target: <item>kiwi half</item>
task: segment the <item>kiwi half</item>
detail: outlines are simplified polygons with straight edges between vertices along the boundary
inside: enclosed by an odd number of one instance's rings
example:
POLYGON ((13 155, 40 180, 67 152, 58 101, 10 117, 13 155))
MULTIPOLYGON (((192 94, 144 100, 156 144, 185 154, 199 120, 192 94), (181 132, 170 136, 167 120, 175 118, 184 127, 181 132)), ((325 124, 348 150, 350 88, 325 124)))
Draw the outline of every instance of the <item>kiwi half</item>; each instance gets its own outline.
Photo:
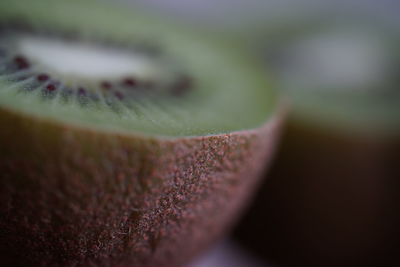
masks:
POLYGON ((398 190, 400 138, 400 106, 399 75, 400 53, 399 46, 400 36, 398 30, 382 22, 371 23, 372 18, 338 16, 281 39, 275 39, 276 44, 266 49, 267 63, 280 79, 283 90, 292 100, 292 110, 289 116, 275 163, 251 210, 237 231, 238 239, 281 266, 390 266, 398 266, 397 252, 398 228, 398 190))
POLYGON ((257 64, 233 45, 208 35, 190 31, 160 18, 89 0, 56 1, 52 0, 19 1, 1 0, 0 5, 0 146, 0 245, 1 264, 100 266, 177 266, 184 263, 229 229, 256 183, 265 163, 271 156, 281 115, 276 110, 276 97, 257 64))

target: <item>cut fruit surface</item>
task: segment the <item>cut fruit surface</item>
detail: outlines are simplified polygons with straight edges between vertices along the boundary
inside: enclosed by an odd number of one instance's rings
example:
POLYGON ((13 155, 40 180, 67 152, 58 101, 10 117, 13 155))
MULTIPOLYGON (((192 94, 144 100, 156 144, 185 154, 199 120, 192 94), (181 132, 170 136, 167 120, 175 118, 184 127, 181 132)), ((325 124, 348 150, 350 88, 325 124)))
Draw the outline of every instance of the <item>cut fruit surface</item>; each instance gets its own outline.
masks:
POLYGON ((316 12, 311 16, 275 25, 276 29, 266 24, 270 32, 264 31, 263 47, 269 67, 278 74, 283 90, 291 99, 293 105, 282 138, 282 142, 267 180, 261 187, 252 207, 237 232, 239 239, 248 247, 261 256, 267 258, 280 266, 379 266, 384 262, 398 265, 397 248, 399 217, 395 207, 399 205, 399 185, 400 97, 399 82, 400 72, 399 28, 385 24, 387 20, 374 12, 372 16, 364 16, 358 11, 333 12, 316 12))
POLYGON ((122 79, 126 76, 131 76, 140 77, 151 71, 152 67, 146 57, 132 53, 126 53, 109 49, 104 49, 95 47, 88 45, 83 45, 76 42, 68 42, 60 40, 55 40, 28 36, 18 38, 18 50, 22 54, 26 55, 42 69, 51 71, 63 77, 68 76, 79 79, 100 79, 118 78, 122 79))
POLYGON ((0 108, 67 123, 111 131, 172 137, 177 136, 191 136, 215 134, 259 127, 267 120, 273 108, 274 96, 268 89, 269 85, 255 63, 241 55, 240 51, 210 36, 199 36, 177 26, 171 26, 150 16, 132 14, 122 10, 116 15, 107 11, 107 7, 89 2, 79 3, 81 9, 72 18, 68 11, 74 3, 57 2, 56 8, 51 1, 41 1, 29 8, 29 12, 20 7, 26 2, 7 1, 0 2, 0 108), (91 9, 91 15, 84 11, 91 9), (55 7, 50 13, 49 8, 55 7))
POLYGON ((294 36, 290 41, 286 40, 277 48, 272 49, 267 53, 276 58, 276 62, 272 62, 286 92, 292 98, 294 110, 292 113, 297 119, 326 127, 356 131, 367 131, 384 133, 397 132, 400 128, 400 93, 398 89, 400 58, 399 41, 397 29, 384 24, 372 25, 368 22, 358 22, 347 19, 338 23, 334 23, 311 29, 300 36, 294 36))
POLYGON ((0 125, 0 263, 5 266, 105 266, 166 267, 183 266, 226 232, 237 218, 258 183, 265 165, 272 157, 283 114, 275 109, 275 95, 264 77, 263 69, 233 44, 207 34, 189 30, 161 18, 91 0, 0 0, 0 125))

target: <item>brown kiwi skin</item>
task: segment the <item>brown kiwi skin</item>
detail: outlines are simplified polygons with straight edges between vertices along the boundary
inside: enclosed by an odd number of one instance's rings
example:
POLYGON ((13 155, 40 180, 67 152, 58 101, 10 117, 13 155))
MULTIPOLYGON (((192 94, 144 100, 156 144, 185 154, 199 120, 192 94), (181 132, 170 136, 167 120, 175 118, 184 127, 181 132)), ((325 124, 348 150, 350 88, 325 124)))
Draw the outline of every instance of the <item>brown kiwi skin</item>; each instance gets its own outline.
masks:
POLYGON ((400 172, 400 135, 380 133, 376 134, 365 132, 359 133, 328 129, 289 117, 282 134, 282 142, 268 176, 261 188, 251 208, 235 232, 236 238, 260 255, 281 266, 399 266, 398 254, 399 216, 397 211, 399 202, 398 191, 400 172))
POLYGON ((263 126, 257 129, 202 137, 189 137, 172 139, 112 133, 77 127, 18 113, 0 108, 0 123, 7 127, 0 127, 0 261, 14 265, 51 266, 181 266, 229 230, 260 178, 260 174, 270 159, 275 146, 283 112, 278 112, 263 126))

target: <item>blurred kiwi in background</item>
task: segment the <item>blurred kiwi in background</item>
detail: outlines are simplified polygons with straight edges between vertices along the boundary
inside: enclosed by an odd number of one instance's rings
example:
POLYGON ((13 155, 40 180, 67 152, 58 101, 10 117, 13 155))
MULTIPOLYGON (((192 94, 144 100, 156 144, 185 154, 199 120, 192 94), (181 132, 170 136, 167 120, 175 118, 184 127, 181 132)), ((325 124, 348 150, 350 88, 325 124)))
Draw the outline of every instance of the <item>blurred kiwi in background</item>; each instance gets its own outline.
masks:
POLYGON ((307 27, 290 33, 277 32, 263 51, 267 66, 276 76, 282 90, 291 100, 292 108, 275 162, 251 209, 236 231, 236 237, 249 247, 284 266, 399 266, 396 261, 399 223, 396 209, 399 205, 400 113, 400 52, 398 28, 383 21, 361 14, 339 15, 316 20, 307 27))
POLYGON ((280 266, 399 266, 400 220, 397 209, 400 205, 400 20, 398 13, 400 6, 396 1, 349 0, 325 1, 308 0, 292 1, 223 0, 215 1, 185 1, 181 0, 153 1, 136 0, 142 4, 180 18, 186 23, 190 23, 231 36, 233 41, 240 42, 265 62, 266 74, 276 80, 281 91, 291 101, 291 108, 282 140, 273 167, 249 211, 236 230, 235 236, 243 245, 280 266))

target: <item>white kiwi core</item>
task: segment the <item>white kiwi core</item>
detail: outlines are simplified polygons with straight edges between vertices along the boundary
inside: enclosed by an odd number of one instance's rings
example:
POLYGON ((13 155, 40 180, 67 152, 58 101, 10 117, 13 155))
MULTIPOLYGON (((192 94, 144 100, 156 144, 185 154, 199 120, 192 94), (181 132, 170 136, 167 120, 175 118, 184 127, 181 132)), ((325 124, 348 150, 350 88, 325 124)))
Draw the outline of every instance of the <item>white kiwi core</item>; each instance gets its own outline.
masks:
POLYGON ((29 36, 24 36, 18 39, 18 47, 22 54, 26 55, 39 66, 45 69, 52 70, 64 76, 70 76, 87 79, 102 79, 110 77, 122 77, 130 75, 140 76, 138 77, 148 76, 155 68, 149 58, 131 51, 120 51, 117 49, 100 47, 90 44, 85 44, 74 42, 69 42, 62 40, 53 39, 29 36))
POLYGON ((398 70, 398 52, 396 47, 397 41, 389 34, 371 29, 349 27, 348 29, 336 28, 302 38, 288 45, 282 56, 282 64, 277 68, 284 88, 293 100, 296 117, 333 127, 343 126, 344 129, 359 130, 380 130, 388 132, 399 125, 399 108, 397 84, 398 70))
POLYGON ((150 15, 128 12, 99 5, 87 4, 82 1, 62 1, 42 0, 23 9, 19 1, 0 0, 0 110, 8 110, 64 124, 118 133, 137 134, 169 138, 221 134, 260 127, 271 117, 276 107, 276 95, 264 73, 262 67, 243 51, 241 45, 237 45, 213 35, 190 30, 150 15), (21 22, 14 19, 22 17, 21 22))
POLYGON ((346 90, 356 90, 367 91, 377 89, 372 86, 380 83, 384 78, 386 72, 389 59, 384 50, 384 46, 379 39, 369 35, 356 32, 341 32, 337 33, 324 33, 299 42, 289 49, 288 56, 288 66, 285 66, 283 71, 285 80, 290 81, 294 84, 299 84, 304 85, 304 88, 317 88, 341 91, 346 90))

